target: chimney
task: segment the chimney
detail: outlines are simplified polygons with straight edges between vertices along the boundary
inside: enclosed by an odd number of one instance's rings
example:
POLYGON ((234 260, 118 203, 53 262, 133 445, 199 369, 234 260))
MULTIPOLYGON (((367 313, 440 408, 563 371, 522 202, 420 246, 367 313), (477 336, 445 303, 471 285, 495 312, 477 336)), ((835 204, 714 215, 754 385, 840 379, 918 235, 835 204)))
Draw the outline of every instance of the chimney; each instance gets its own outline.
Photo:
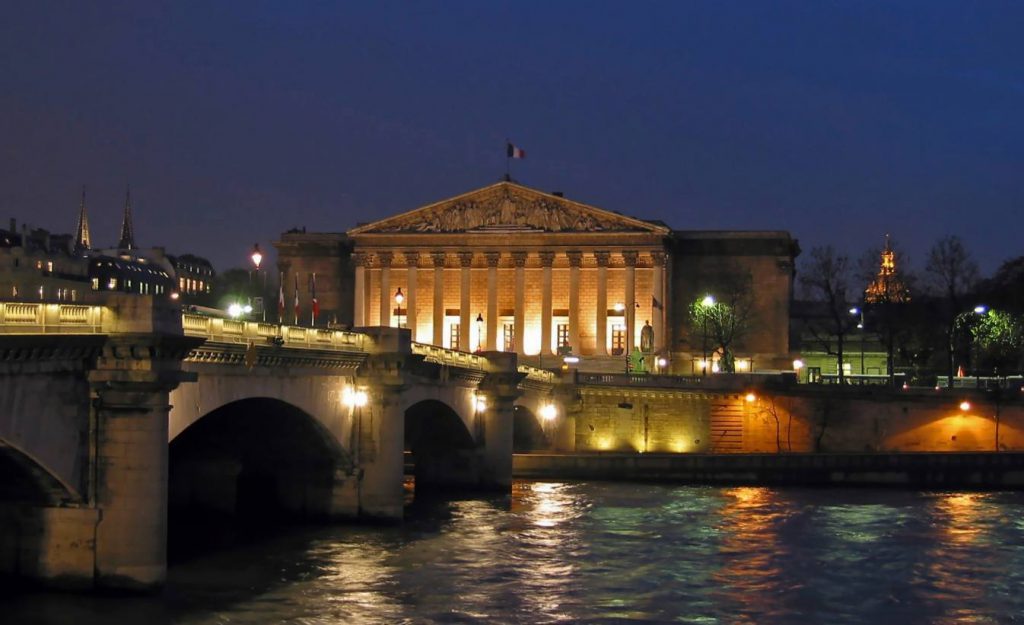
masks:
POLYGON ((564 197, 564 193, 561 191, 553 191, 552 194, 553 195, 557 197, 564 197))

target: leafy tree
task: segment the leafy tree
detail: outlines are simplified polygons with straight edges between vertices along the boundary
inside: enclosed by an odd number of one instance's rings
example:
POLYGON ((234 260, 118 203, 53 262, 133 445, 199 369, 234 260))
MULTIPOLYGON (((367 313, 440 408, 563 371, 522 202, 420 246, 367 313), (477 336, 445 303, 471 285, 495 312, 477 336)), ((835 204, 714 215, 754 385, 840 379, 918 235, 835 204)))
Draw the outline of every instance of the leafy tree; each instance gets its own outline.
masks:
POLYGON ((977 316, 971 326, 971 335, 978 352, 975 366, 977 373, 983 363, 995 372, 1015 370, 1019 367, 1024 346, 1024 320, 1020 317, 1004 311, 988 310, 985 314, 977 316))
POLYGON ((826 353, 837 356, 837 363, 839 384, 844 382, 844 348, 847 336, 856 326, 861 317, 851 315, 850 289, 851 271, 848 257, 839 253, 830 245, 813 248, 799 280, 807 299, 819 303, 822 316, 812 318, 806 326, 814 338, 826 353))
POLYGON ((721 277, 715 281, 716 287, 708 294, 712 297, 706 302, 704 296, 689 306, 691 330, 694 335, 705 337, 715 349, 721 353, 721 371, 731 373, 735 371, 735 361, 734 348, 750 331, 755 317, 751 275, 735 272, 721 277))
POLYGON ((953 235, 944 237, 935 243, 930 250, 925 268, 926 283, 930 292, 938 298, 941 303, 940 312, 943 323, 947 358, 946 369, 948 383, 951 387, 956 367, 956 323, 958 317, 965 307, 965 297, 972 293, 978 281, 978 267, 959 237, 953 235))

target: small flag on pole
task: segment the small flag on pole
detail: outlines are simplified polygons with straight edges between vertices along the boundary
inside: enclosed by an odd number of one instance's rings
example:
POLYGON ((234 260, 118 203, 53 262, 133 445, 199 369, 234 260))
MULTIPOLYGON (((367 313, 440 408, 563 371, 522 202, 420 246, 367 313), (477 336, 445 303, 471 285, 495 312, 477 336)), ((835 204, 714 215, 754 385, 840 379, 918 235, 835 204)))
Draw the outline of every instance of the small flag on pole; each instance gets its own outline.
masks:
POLYGON ((507 158, 514 159, 525 159, 525 151, 509 142, 507 142, 507 158))
POLYGON ((320 312, 319 305, 316 293, 316 275, 315 272, 311 274, 311 283, 310 287, 311 289, 312 319, 312 325, 316 325, 316 320, 320 312))
POLYGON ((299 324, 300 305, 299 298, 299 294, 297 278, 297 273, 294 277, 294 321, 295 325, 299 324))
POLYGON ((279 282, 278 316, 279 323, 283 323, 284 319, 285 309, 285 298, 283 288, 283 284, 284 274, 285 273, 281 272, 279 282))

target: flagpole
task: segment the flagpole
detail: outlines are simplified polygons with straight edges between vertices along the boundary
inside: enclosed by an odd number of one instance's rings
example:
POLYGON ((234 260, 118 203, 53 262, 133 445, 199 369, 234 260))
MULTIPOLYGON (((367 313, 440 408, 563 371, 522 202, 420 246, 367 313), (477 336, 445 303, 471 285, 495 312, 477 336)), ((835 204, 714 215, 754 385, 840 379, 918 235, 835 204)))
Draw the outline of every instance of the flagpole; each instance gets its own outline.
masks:
POLYGON ((509 139, 506 137, 506 173, 505 180, 510 182, 510 162, 511 158, 510 153, 510 148, 511 144, 509 139))
MULTIPOLYGON (((314 271, 312 274, 312 285, 311 302, 315 302, 316 298, 315 287, 316 287, 315 278, 316 275, 314 271)), ((311 305, 311 327, 315 325, 315 316, 316 314, 315 305, 311 305)))

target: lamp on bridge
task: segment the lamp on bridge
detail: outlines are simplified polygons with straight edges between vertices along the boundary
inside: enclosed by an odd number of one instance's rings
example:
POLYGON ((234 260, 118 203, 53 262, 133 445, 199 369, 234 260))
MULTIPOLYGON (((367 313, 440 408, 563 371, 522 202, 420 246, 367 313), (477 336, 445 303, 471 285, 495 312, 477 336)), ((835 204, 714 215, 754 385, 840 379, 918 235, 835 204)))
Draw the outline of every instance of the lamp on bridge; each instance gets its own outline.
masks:
POLYGON ((708 294, 701 300, 700 305, 703 309, 701 317, 703 322, 702 361, 701 360, 702 370, 702 376, 706 376, 708 367, 707 340, 707 317, 710 313, 708 309, 715 305, 715 299, 712 295, 708 294))
POLYGON ((397 309, 398 327, 401 328, 402 326, 402 305, 405 301, 405 297, 402 291, 401 287, 398 287, 395 294, 394 298, 397 305, 397 309))
MULTIPOLYGON (((263 257, 258 242, 254 243, 254 247, 250 257, 254 265, 257 276, 257 283, 259 283, 260 270, 263 257)), ((264 272, 262 288, 258 300, 264 323, 266 320, 266 308, 264 304, 264 297, 266 289, 266 276, 264 272)))

